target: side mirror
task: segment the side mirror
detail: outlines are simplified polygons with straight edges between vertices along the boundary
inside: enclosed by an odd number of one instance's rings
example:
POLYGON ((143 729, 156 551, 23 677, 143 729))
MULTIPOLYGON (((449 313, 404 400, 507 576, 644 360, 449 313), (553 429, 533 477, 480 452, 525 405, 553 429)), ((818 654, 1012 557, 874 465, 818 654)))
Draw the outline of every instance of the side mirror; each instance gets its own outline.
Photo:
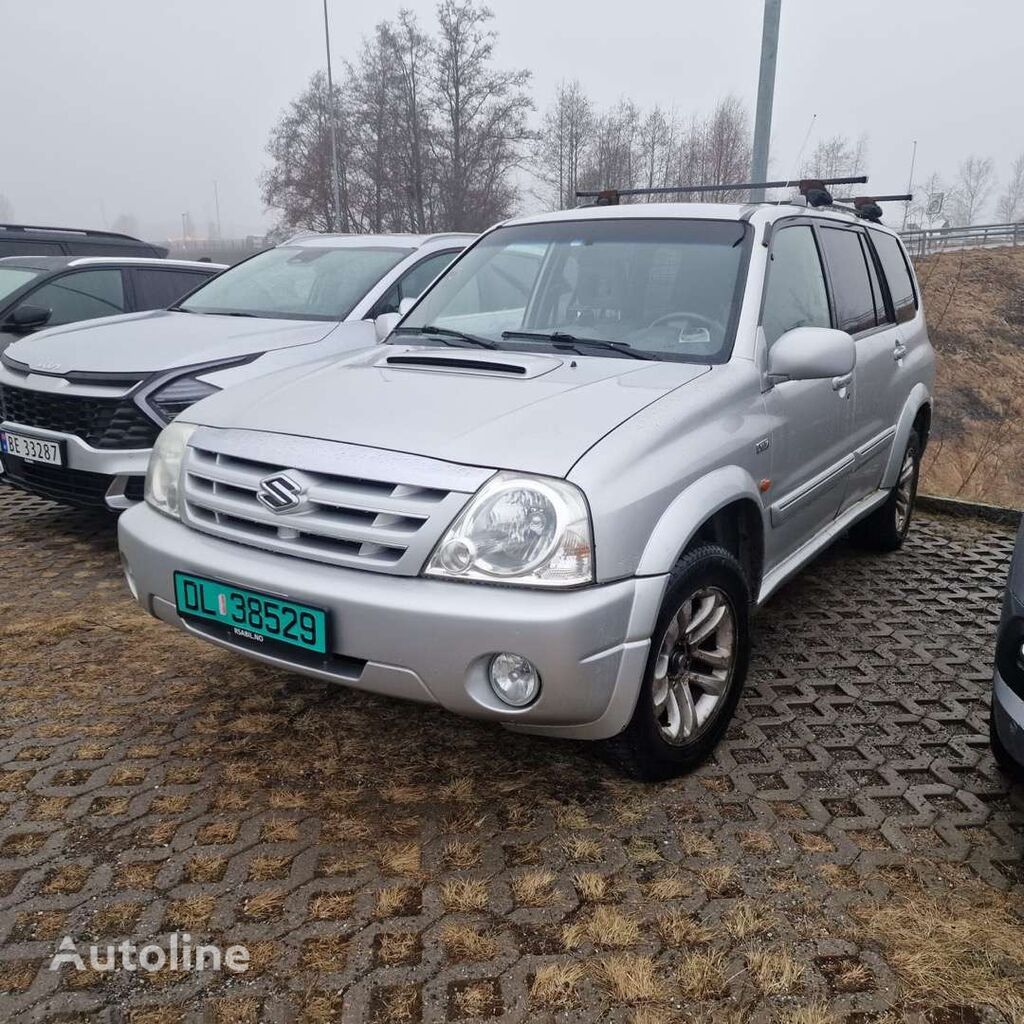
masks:
POLYGON ((856 348, 854 340, 848 333, 830 328, 798 327, 783 334, 769 349, 768 360, 768 372, 771 383, 845 377, 852 373, 856 363, 856 348))
POLYGON ((402 317, 409 312, 416 303, 417 299, 414 297, 405 297, 401 299, 399 306, 399 312, 402 317))
POLYGON ((384 313, 375 318, 374 322, 374 326, 377 342, 383 342, 398 324, 401 320, 403 315, 400 313, 384 313))
POLYGON ((52 309, 25 303, 17 307, 8 318, 7 323, 20 331, 30 331, 44 326, 50 319, 52 315, 52 309))

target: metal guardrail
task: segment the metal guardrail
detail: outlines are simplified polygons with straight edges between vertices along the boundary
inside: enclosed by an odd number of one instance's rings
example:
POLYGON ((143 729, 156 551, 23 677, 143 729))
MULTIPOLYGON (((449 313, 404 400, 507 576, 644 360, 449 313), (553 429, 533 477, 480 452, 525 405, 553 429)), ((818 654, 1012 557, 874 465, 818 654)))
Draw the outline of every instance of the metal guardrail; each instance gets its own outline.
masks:
POLYGON ((951 249, 1005 246, 1015 246, 1024 244, 1024 223, 1004 223, 958 227, 904 230, 900 234, 910 255, 919 257, 951 249))

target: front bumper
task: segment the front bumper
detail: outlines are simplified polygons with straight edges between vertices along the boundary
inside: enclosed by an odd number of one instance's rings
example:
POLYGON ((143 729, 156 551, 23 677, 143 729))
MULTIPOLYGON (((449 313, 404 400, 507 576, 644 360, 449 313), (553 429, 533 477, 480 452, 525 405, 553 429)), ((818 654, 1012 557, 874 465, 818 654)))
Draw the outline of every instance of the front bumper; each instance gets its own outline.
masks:
POLYGON ((33 426, 25 427, 14 421, 5 421, 1 426, 20 433, 65 443, 67 463, 60 467, 31 462, 7 455, 1 455, 3 468, 0 480, 37 495, 80 507, 119 510, 127 508, 141 500, 150 449, 105 450, 93 448, 75 435, 33 426))
POLYGON ((1003 746, 1012 758, 1024 770, 1024 701, 1015 693, 1010 688, 997 671, 994 680, 992 706, 992 716, 995 729, 1003 746))
POLYGON ((623 731, 633 712, 667 578, 663 576, 638 578, 561 593, 391 575, 336 567, 270 553, 207 536, 166 517, 144 505, 129 510, 119 521, 119 541, 126 574, 139 603, 155 617, 221 646, 289 670, 385 695, 437 704, 457 714, 499 721, 512 729, 582 739, 603 739, 623 731), (332 624, 332 656, 311 661, 285 650, 253 649, 215 625, 179 618, 173 600, 173 571, 188 571, 328 610, 332 624), (492 693, 485 673, 492 654, 508 650, 529 658, 539 669, 542 682, 540 697, 525 709, 504 706, 492 693))

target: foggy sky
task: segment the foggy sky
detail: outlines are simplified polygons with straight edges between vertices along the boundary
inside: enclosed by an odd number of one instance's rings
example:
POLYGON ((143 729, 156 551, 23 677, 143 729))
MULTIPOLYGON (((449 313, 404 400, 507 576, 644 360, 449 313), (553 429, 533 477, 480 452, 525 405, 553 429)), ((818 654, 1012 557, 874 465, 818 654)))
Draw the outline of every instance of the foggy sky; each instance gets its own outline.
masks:
MULTIPOLYGON (((141 233, 157 239, 181 233, 181 212, 188 211, 201 234, 214 216, 213 181, 218 182, 224 236, 261 233, 275 221, 262 207, 256 178, 266 162, 264 143, 279 113, 324 62, 322 0, 0 0, 0 113, 0 193, 10 198, 18 221, 104 228, 123 212, 137 216, 141 233)), ((972 153, 993 157, 1000 180, 1024 146, 1020 112, 1024 5, 1014 0, 981 0, 971 6, 946 0, 784 0, 770 170, 782 178, 794 173, 812 114, 818 115, 805 155, 820 137, 868 134, 872 188, 879 193, 906 189, 913 139, 918 139, 917 182, 933 170, 951 178, 960 159, 972 153)), ((645 105, 657 102, 684 115, 706 111, 723 94, 735 93, 754 109, 763 4, 757 0, 490 0, 499 34, 498 63, 533 70, 533 99, 542 110, 559 80, 577 77, 599 106, 626 95, 645 105)), ((335 74, 377 21, 408 5, 432 29, 433 0, 330 0, 335 74)))

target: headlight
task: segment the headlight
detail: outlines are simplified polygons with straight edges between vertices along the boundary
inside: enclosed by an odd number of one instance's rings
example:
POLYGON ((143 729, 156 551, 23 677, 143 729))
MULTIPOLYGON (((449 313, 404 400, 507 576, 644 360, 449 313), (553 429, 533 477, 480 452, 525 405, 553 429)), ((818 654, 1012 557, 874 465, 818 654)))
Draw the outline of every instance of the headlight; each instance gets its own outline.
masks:
MULTIPOLYGON (((149 405, 165 423, 169 423, 179 414, 200 400, 221 390, 216 386, 200 380, 195 376, 183 376, 175 379, 153 391, 147 399, 149 405)), ((204 373, 210 372, 204 369, 204 373)))
POLYGON ((173 518, 180 518, 180 496, 181 468, 188 441, 197 426, 192 424, 175 422, 169 425, 159 434, 150 457, 145 484, 145 501, 153 508, 173 518))
POLYGON ((472 499, 436 547, 423 573, 428 576, 549 587, 568 587, 593 582, 593 546, 589 513, 581 490, 562 480, 501 472, 495 475, 472 499))

